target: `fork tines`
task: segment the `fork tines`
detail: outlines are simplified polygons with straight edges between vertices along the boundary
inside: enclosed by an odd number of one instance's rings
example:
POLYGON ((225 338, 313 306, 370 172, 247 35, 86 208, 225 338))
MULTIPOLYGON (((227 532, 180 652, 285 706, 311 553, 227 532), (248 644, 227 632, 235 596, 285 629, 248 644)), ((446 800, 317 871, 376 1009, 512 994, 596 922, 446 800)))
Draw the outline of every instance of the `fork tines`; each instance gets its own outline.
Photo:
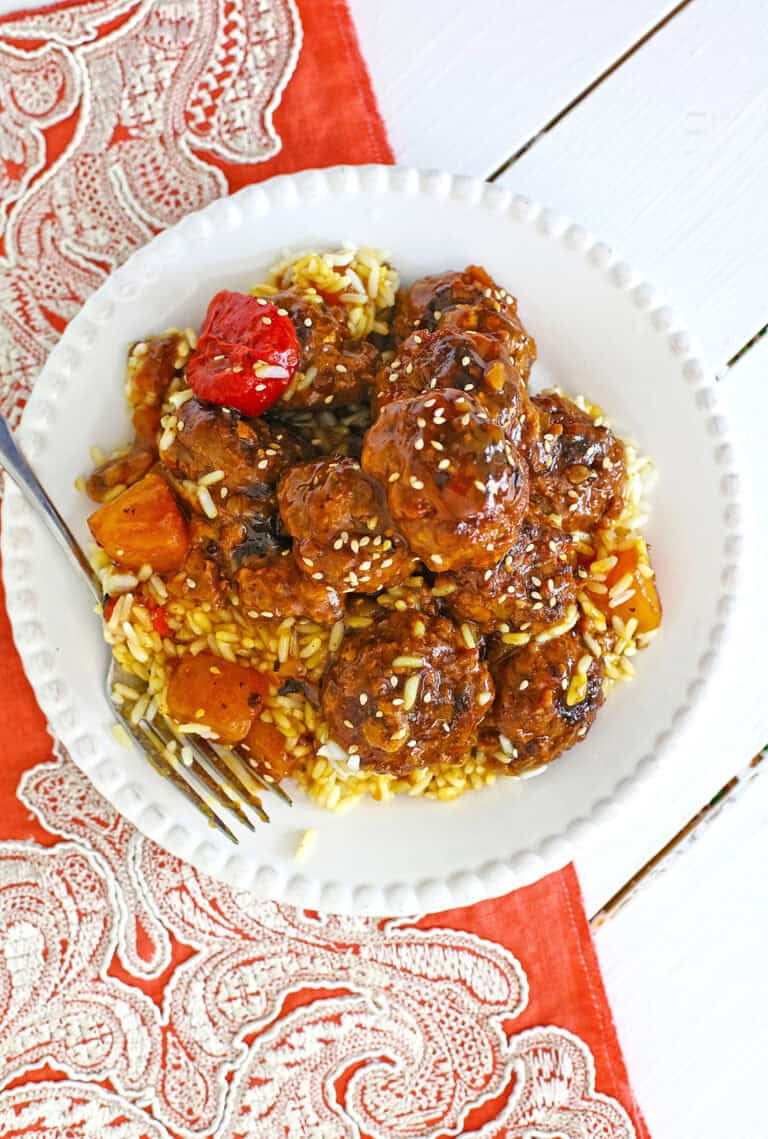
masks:
POLYGON ((271 821, 261 802, 260 791, 273 791, 290 804, 290 798, 277 782, 252 770, 245 759, 230 748, 214 748, 210 742, 188 734, 180 734, 170 722, 159 716, 150 722, 144 717, 135 725, 115 707, 119 720, 162 775, 171 780, 220 832, 237 844, 239 839, 214 809, 219 805, 231 811, 244 826, 253 831, 254 825, 245 808, 249 808, 264 822, 271 821))

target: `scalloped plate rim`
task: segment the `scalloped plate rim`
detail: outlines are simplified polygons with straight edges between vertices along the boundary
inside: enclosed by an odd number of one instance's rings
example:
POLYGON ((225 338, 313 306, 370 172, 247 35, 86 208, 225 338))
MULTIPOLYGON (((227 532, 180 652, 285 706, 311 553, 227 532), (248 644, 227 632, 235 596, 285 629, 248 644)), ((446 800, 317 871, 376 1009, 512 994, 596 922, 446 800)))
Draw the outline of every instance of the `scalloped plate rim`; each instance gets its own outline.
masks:
MULTIPOLYGON (((658 773, 662 759, 714 678, 741 571, 739 478, 713 374, 691 350, 686 328, 650 285, 608 245, 566 217, 508 189, 473 177, 414 167, 373 165, 356 167, 341 166, 277 176, 214 201, 165 230, 135 252, 88 298, 48 357, 22 417, 21 437, 29 436, 30 417, 51 397, 53 373, 71 342, 88 332, 92 317, 100 321, 99 306, 119 304, 121 288, 127 297, 159 262, 158 253, 173 253, 175 239, 196 227, 203 232, 218 214, 225 227, 244 203, 268 213, 272 201, 299 201, 304 193, 332 195, 339 189, 455 198, 536 227, 546 236, 563 242, 596 272, 610 271, 614 283, 646 317, 653 333, 667 338, 679 361, 680 380, 705 396, 694 404, 722 445, 720 492, 725 512, 724 528, 731 548, 721 570, 724 584, 716 609, 719 618, 709 629, 708 648, 686 690, 694 694, 656 734, 653 752, 640 757, 631 773, 618 780, 611 793, 593 802, 588 812, 565 822, 560 831, 547 835, 534 847, 439 879, 351 886, 343 881, 308 879, 299 869, 282 880, 270 863, 252 869, 248 886, 261 896, 346 913, 404 914, 470 904, 531 882, 571 860, 594 829, 623 810, 658 773)), ((8 537, 12 525, 32 517, 15 488, 8 486, 2 509, 3 575, 12 630, 26 673, 55 734, 99 791, 144 834, 202 871, 242 887, 243 859, 219 849, 215 865, 209 861, 210 835, 190 851, 187 830, 143 798, 133 785, 115 786, 99 769, 103 756, 85 754, 61 719, 65 712, 44 689, 31 654, 45 645, 45 640, 28 646, 23 628, 36 614, 15 591, 22 581, 15 576, 17 557, 8 537)))

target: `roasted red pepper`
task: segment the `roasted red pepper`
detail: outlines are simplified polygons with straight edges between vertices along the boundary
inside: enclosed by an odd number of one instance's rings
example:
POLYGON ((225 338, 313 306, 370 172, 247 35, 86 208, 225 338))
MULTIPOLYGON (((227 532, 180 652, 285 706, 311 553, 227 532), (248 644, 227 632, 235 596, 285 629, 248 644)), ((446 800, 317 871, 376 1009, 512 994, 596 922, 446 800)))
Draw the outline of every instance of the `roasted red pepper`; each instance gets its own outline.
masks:
POLYGON ((257 416, 273 404, 288 386, 298 367, 299 347, 295 329, 289 317, 281 314, 276 306, 262 298, 221 290, 210 302, 195 351, 190 356, 186 373, 189 385, 201 400, 233 408, 248 416, 257 416))
POLYGON ((161 605, 150 602, 146 602, 146 606, 149 611, 154 630, 164 637, 171 635, 171 629, 168 623, 165 608, 161 605))

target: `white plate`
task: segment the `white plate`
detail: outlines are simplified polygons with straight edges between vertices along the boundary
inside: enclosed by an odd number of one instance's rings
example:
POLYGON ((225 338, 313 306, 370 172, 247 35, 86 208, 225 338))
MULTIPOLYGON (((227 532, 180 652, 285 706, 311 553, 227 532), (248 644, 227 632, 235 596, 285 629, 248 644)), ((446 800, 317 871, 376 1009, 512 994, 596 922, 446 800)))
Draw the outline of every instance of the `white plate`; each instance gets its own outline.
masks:
POLYGON ((23 418, 20 440, 77 535, 85 541, 88 504, 73 488, 74 477, 88 469, 91 443, 109 449, 129 436, 122 384, 127 343, 164 327, 198 325, 210 296, 223 287, 246 288, 285 248, 334 245, 345 239, 387 248, 406 281, 425 273, 477 262, 519 297, 521 313, 539 348, 533 386, 560 384, 605 406, 619 432, 633 438, 658 466, 660 477, 648 530, 665 610, 662 632, 652 647, 637 658, 637 677, 613 691, 588 738, 533 781, 505 780, 450 804, 401 797, 390 804, 364 803, 348 814, 334 817, 299 797, 292 810, 274 801, 271 826, 243 832, 236 850, 140 757, 116 745, 100 683, 105 651, 87 592, 12 487, 3 505, 3 558, 9 610, 24 665, 52 728, 99 790, 144 833, 204 871, 274 898, 337 911, 404 913, 464 904, 525 884, 570 859, 591 829, 620 811, 636 826, 632 806, 646 781, 662 773, 668 746, 688 715, 700 709, 713 682, 735 580, 739 549, 737 483, 713 386, 671 313, 631 271, 582 229, 498 187, 470 179, 397 168, 341 168, 277 178, 211 205, 150 242, 108 280, 71 323, 43 369, 23 418), (298 839, 307 826, 318 827, 317 845, 303 864, 292 859, 298 839))

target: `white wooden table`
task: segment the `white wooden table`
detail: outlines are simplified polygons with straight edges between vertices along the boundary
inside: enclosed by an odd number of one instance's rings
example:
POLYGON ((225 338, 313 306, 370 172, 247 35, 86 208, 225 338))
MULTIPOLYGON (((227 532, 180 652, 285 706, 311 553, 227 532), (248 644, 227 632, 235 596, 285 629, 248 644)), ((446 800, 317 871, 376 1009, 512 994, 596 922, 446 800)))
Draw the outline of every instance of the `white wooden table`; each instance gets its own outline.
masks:
POLYGON ((635 0, 608 4, 600 0, 489 0, 473 5, 464 0, 349 0, 397 161, 493 178, 560 210, 600 234, 668 296, 719 376, 753 499, 748 560, 751 567, 731 649, 730 677, 721 695, 719 726, 689 735, 675 761, 676 777, 664 802, 650 801, 643 825, 606 832, 580 860, 578 868, 620 1034, 636 1091, 655 1139, 768 1134, 761 1110, 763 1069, 768 1053, 768 970, 764 963, 768 923, 768 763, 749 768, 750 759, 768 742, 768 708, 760 659, 768 630, 768 603, 760 580, 768 529, 768 449, 763 432, 768 413, 768 335, 757 339, 768 324, 768 11, 763 0, 635 0), (717 807, 707 804, 736 779, 717 807))

